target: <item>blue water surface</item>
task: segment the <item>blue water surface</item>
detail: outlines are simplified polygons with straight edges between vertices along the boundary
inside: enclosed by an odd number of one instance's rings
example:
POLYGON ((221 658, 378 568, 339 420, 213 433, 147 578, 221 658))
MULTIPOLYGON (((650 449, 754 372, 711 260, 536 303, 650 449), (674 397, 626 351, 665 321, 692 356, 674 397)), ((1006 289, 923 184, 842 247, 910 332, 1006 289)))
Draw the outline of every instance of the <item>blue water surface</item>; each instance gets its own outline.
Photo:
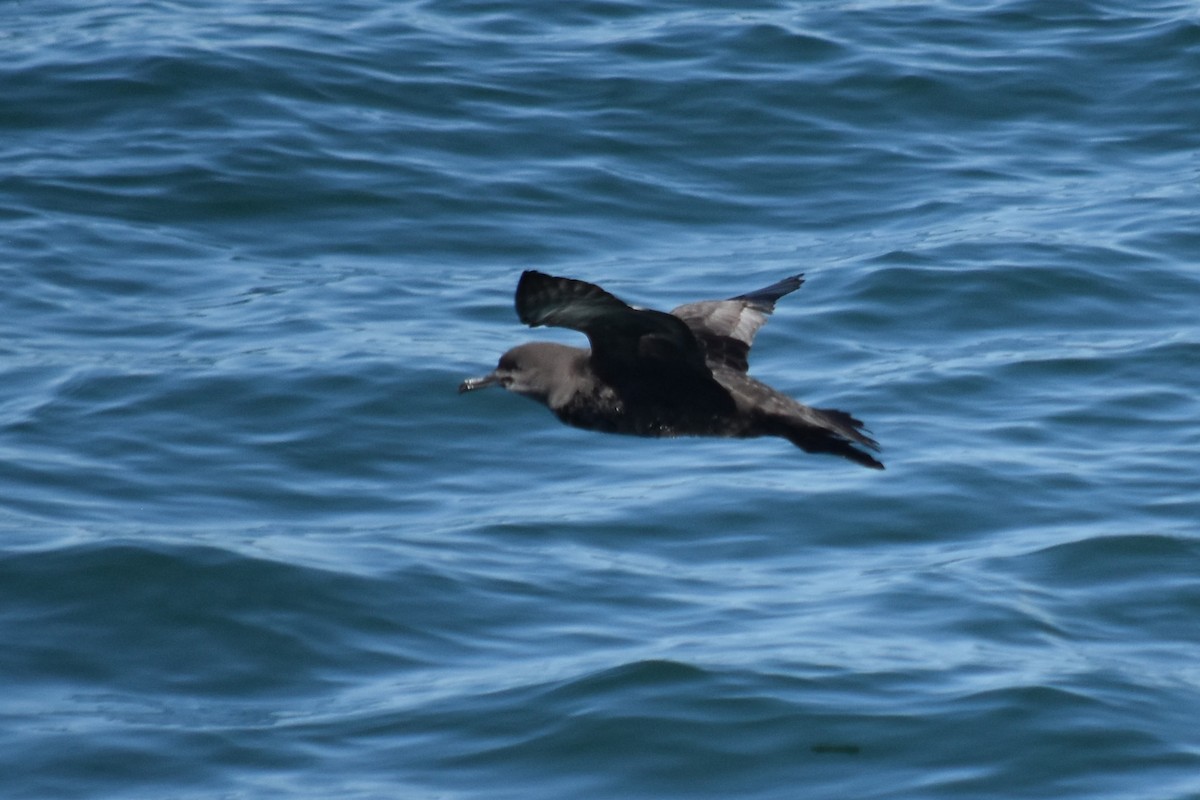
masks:
POLYGON ((0 35, 0 638, 0 794, 6 798, 907 798, 1200 798, 1200 15, 1190 2, 646 2, 290 2, 5 2, 0 35), (884 445, 882 474, 773 440, 643 440, 567 429, 536 404, 498 391, 456 396, 461 379, 487 372, 507 347, 535 338, 583 344, 573 331, 524 329, 511 307, 516 279, 527 267, 597 282, 628 301, 656 308, 736 294, 805 272, 756 341, 752 373, 807 403, 854 412, 884 445))

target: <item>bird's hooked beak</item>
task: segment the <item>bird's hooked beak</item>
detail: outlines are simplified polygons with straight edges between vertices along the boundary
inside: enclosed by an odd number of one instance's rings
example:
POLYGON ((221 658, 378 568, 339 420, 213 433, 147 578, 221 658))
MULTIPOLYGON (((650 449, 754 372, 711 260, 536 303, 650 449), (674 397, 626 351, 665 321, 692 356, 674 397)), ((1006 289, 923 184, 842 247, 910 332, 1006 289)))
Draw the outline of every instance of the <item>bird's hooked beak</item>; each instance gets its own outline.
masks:
POLYGON ((484 376, 466 379, 460 385, 458 389, 459 394, 474 391, 498 384, 500 379, 495 371, 484 376))

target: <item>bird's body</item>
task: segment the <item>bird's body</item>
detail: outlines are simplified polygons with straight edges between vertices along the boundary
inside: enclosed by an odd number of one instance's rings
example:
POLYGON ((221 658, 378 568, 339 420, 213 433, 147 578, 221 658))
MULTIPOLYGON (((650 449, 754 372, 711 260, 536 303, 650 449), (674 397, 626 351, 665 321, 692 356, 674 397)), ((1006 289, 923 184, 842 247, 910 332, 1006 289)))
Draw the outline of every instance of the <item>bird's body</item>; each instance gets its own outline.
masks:
POLYGON ((462 382, 461 392, 497 385, 545 404, 562 422, 583 429, 654 437, 695 436, 745 437, 780 436, 806 451, 840 455, 865 466, 882 469, 882 464, 855 444, 878 451, 878 444, 862 432, 862 423, 844 411, 810 408, 748 375, 747 357, 754 337, 779 298, 800 287, 803 276, 791 277, 758 291, 723 300, 687 304, 667 313, 631 307, 594 284, 527 271, 522 276, 515 295, 518 317, 530 326, 551 325, 576 329, 588 335, 591 350, 542 341, 518 345, 504 354, 492 374, 462 382))

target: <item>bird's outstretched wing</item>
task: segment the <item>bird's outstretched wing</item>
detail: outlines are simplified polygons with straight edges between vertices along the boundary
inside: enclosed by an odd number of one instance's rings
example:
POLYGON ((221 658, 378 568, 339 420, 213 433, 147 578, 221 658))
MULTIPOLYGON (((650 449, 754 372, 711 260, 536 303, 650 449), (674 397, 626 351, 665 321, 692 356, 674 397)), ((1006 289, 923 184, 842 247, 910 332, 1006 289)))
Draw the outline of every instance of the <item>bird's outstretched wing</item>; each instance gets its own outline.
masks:
POLYGON ((518 283, 515 299, 516 312, 521 321, 532 327, 546 325, 570 328, 584 333, 591 343, 593 368, 608 381, 641 393, 677 397, 698 393, 716 407, 732 409, 732 398, 714 379, 705 358, 705 351, 692 328, 677 316, 658 311, 633 307, 596 285, 578 280, 547 275, 536 271, 524 271, 518 283))
POLYGON ((710 365, 720 365, 742 372, 748 370, 748 356, 754 337, 772 312, 778 299, 798 289, 804 282, 804 275, 799 274, 784 279, 769 286, 725 300, 695 302, 680 306, 672 311, 671 315, 683 321, 699 342, 710 365))
POLYGON ((531 327, 545 325, 571 328, 587 335, 595 357, 603 361, 629 366, 641 361, 669 360, 708 372, 702 351, 691 329, 679 318, 662 312, 632 307, 596 285, 578 280, 547 275, 536 271, 525 271, 517 286, 515 301, 518 318, 531 327))

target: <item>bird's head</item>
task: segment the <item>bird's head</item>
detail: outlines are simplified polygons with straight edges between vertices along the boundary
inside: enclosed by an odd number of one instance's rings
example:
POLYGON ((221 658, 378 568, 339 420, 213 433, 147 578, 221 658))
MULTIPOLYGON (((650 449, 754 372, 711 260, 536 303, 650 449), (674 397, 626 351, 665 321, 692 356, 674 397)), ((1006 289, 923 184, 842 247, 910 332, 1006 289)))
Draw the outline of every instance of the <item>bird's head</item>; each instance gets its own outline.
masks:
POLYGON ((581 356, 586 358, 586 351, 554 343, 536 342, 516 346, 502 355, 496 368, 486 375, 465 380, 459 386, 460 393, 496 386, 549 405, 557 390, 566 390, 570 384, 570 376, 581 356))

